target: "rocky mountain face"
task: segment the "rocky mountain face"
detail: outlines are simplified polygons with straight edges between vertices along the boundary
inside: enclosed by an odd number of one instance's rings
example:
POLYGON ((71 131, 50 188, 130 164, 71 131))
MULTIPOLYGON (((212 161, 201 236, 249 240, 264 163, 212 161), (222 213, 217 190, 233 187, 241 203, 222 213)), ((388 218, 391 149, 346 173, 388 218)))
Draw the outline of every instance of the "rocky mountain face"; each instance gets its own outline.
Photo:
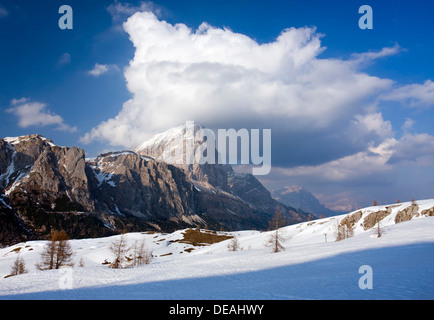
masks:
POLYGON ((95 204, 89 191, 89 181, 86 171, 85 155, 83 150, 74 147, 70 148, 56 146, 53 142, 38 135, 0 139, 0 194, 1 198, 0 207, 1 218, 0 223, 0 243, 9 243, 20 240, 35 239, 46 235, 54 228, 68 230, 71 237, 104 235, 111 234, 110 230, 104 226, 103 222, 90 212, 95 212, 95 204))
POLYGON ((29 135, 21 137, 0 139, 0 244, 4 245, 27 240, 46 238, 52 229, 65 230, 71 238, 99 237, 126 231, 136 231, 155 230, 166 231, 195 226, 229 230, 252 229, 265 229, 276 210, 282 211, 288 223, 303 221, 308 217, 304 213, 285 206, 272 199, 270 194, 253 176, 236 174, 230 166, 206 165, 193 168, 183 168, 150 158, 132 151, 104 153, 94 159, 86 159, 83 149, 72 147, 62 147, 39 135, 29 135))
POLYGON ((207 128, 195 123, 193 128, 186 128, 186 126, 179 126, 157 135, 133 149, 136 153, 162 161, 166 161, 171 160, 173 165, 183 169, 187 174, 190 180, 194 182, 199 188, 210 191, 215 194, 222 192, 229 196, 242 201, 256 211, 256 216, 263 218, 264 223, 261 223, 261 228, 268 228, 268 222, 278 210, 288 225, 308 220, 309 213, 284 204, 274 199, 271 194, 260 182, 254 175, 246 173, 238 173, 234 171, 231 165, 225 164, 198 164, 197 159, 192 163, 187 163, 188 151, 188 146, 191 146, 190 153, 197 155, 197 150, 201 147, 209 152, 215 152, 215 159, 220 159, 217 149, 209 150, 205 142, 196 132, 207 128), (183 148, 178 148, 181 144, 183 148))

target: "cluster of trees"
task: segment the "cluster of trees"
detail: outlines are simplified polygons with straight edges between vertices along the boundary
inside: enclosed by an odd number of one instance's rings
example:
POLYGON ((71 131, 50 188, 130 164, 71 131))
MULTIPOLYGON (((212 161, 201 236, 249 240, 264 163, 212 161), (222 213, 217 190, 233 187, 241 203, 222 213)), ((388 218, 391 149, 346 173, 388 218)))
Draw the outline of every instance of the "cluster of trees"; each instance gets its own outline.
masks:
MULTIPOLYGON (((62 230, 61 231, 53 230, 50 235, 50 239, 44 247, 41 253, 39 262, 35 265, 38 270, 60 269, 62 267, 70 267, 74 266, 73 259, 74 254, 66 232, 62 230)), ((140 242, 136 240, 132 246, 128 246, 125 234, 122 234, 120 238, 112 242, 109 249, 114 256, 114 261, 108 265, 112 268, 122 268, 141 265, 150 263, 153 255, 146 248, 144 239, 140 242)), ((23 258, 22 258, 19 253, 11 268, 10 274, 7 277, 23 274, 28 272, 23 258)), ((80 267, 85 266, 82 258, 79 262, 80 267)))
MULTIPOLYGON (((61 231, 53 230, 50 235, 50 240, 44 247, 40 257, 40 261, 36 265, 36 269, 41 270, 58 269, 63 266, 73 266, 72 258, 74 253, 73 252, 70 244, 69 239, 65 231, 61 231)), ((11 268, 11 273, 6 277, 22 274, 28 272, 24 261, 22 257, 18 254, 17 258, 11 268)))
POLYGON ((115 268, 124 268, 133 266, 137 266, 150 263, 152 259, 152 253, 146 248, 144 238, 140 242, 136 240, 132 246, 128 246, 125 234, 122 234, 119 239, 112 242, 109 248, 111 252, 115 257, 113 262, 108 267, 115 268))
POLYGON ((336 241, 340 241, 351 237, 354 235, 354 226, 348 221, 340 224, 338 220, 335 229, 335 233, 336 241))

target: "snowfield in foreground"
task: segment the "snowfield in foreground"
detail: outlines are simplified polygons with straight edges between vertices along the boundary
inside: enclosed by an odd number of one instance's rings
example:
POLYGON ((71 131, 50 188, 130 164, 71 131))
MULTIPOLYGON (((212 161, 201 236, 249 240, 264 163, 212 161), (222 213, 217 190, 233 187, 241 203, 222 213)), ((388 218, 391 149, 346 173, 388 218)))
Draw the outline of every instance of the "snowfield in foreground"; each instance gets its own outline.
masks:
MULTIPOLYGON (((123 269, 111 269, 103 262, 114 260, 108 246, 119 236, 93 239, 71 240, 75 267, 56 270, 38 271, 35 267, 46 241, 31 241, 0 249, 0 299, 208 299, 234 300, 243 299, 434 299, 434 217, 420 214, 414 216, 408 221, 395 223, 396 215, 405 208, 410 208, 410 202, 395 205, 370 207, 349 214, 307 222, 282 228, 280 232, 284 237, 284 251, 273 254, 268 242, 271 232, 247 231, 218 233, 236 236, 242 250, 229 252, 228 245, 232 240, 227 240, 207 246, 197 246, 175 241, 183 238, 183 229, 170 234, 156 233, 130 233, 125 235, 130 246, 137 240, 145 239, 147 248, 152 251, 154 257, 150 264, 123 269), (337 222, 350 215, 357 217, 353 237, 336 242, 334 234, 337 222), (369 213, 390 209, 380 223, 383 230, 381 238, 376 237, 376 227, 365 229, 362 225, 369 213), (28 273, 5 278, 9 273, 18 253, 24 260, 28 273), (364 281, 372 280, 372 289, 362 289, 358 284, 368 284, 364 281), (363 266, 368 266, 372 273, 366 271, 363 266), (81 259, 85 266, 78 266, 81 259)), ((434 207, 434 200, 417 201, 419 213, 434 207)))

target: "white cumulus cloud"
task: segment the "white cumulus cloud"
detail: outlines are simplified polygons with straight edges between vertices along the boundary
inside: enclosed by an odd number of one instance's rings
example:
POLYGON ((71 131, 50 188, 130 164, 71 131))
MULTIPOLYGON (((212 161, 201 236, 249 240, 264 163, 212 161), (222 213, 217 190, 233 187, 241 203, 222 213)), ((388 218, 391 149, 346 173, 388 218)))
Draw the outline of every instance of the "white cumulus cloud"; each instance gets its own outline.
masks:
POLYGON ((101 75, 109 71, 109 69, 108 65, 102 64, 95 63, 94 68, 88 71, 88 75, 89 74, 93 76, 97 76, 96 77, 101 75))
POLYGON ((205 22, 195 29, 182 23, 174 24, 166 22, 150 11, 153 6, 151 2, 142 2, 140 7, 116 3, 108 8, 117 27, 124 20, 123 27, 135 49, 135 55, 123 73, 132 98, 124 103, 116 116, 101 122, 80 138, 83 144, 98 140, 116 147, 133 148, 153 135, 189 121, 195 121, 213 129, 223 128, 272 129, 272 170, 268 182, 271 184, 281 179, 326 186, 388 183, 400 178, 400 187, 408 185, 405 175, 416 174, 423 180, 430 177, 418 168, 434 165, 433 136, 415 132, 414 122, 410 119, 403 126, 404 136, 398 138, 390 120, 384 118, 381 108, 384 102, 398 102, 411 107, 429 107, 434 105, 434 83, 430 80, 420 83, 403 85, 393 80, 370 75, 364 70, 377 60, 396 55, 405 50, 397 44, 393 46, 350 55, 348 59, 321 57, 326 48, 321 45, 322 35, 313 27, 284 29, 273 41, 262 43, 228 28, 213 27, 205 22))
POLYGON ((57 130, 62 131, 77 132, 77 127, 72 127, 65 123, 62 117, 54 113, 47 109, 47 105, 44 103, 29 100, 28 98, 21 98, 19 99, 13 99, 11 102, 11 108, 7 109, 6 108, 6 112, 14 114, 18 119, 18 123, 19 127, 23 128, 27 128, 32 126, 41 127, 55 125, 57 130))
POLYGON ((184 24, 171 24, 158 19, 152 12, 137 12, 123 24, 135 48, 135 54, 124 74, 129 91, 133 94, 133 98, 126 102, 116 117, 104 121, 81 138, 82 142, 87 143, 96 140, 106 141, 113 145, 128 147, 135 146, 152 135, 189 120, 194 120, 212 128, 225 128, 233 126, 252 128, 273 128, 273 137, 288 130, 327 130, 339 122, 341 127, 346 130, 352 125, 351 120, 355 114, 366 114, 365 103, 381 92, 392 87, 392 81, 371 76, 356 69, 358 65, 354 60, 322 59, 318 57, 325 49, 321 45, 321 35, 313 28, 286 28, 273 42, 260 44, 249 37, 226 28, 215 28, 203 22, 195 31, 184 24))

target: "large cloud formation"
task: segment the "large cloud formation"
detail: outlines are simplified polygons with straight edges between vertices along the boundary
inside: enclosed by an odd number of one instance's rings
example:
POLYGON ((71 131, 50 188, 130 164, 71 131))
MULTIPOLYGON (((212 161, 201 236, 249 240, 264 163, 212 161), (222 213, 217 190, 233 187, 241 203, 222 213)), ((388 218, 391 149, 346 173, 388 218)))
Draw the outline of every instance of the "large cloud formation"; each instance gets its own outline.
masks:
POLYGON ((82 138, 84 142, 99 138, 112 144, 128 147, 138 144, 151 135, 188 120, 194 120, 210 127, 227 127, 231 125, 249 128, 266 128, 271 126, 278 131, 298 132, 303 131, 311 132, 329 130, 331 125, 344 119, 349 121, 355 115, 366 116, 365 104, 375 95, 391 86, 391 81, 370 76, 357 70, 360 57, 347 61, 331 59, 319 59, 318 55, 325 49, 321 47, 320 36, 314 28, 291 28, 283 31, 274 42, 261 44, 246 36, 227 29, 215 28, 203 22, 195 31, 182 24, 172 25, 159 19, 151 12, 138 12, 128 19, 124 27, 135 47, 135 55, 125 73, 128 88, 134 97, 125 103, 117 116, 102 123, 82 138))
MULTIPOLYGON (((401 138, 396 138, 391 123, 384 119, 379 106, 382 101, 411 101, 413 107, 433 105, 433 84, 429 79, 423 84, 401 86, 392 80, 371 76, 362 70, 372 61, 399 53, 402 49, 397 45, 375 52, 355 53, 347 59, 322 58, 321 34, 314 28, 286 28, 273 42, 260 44, 249 37, 226 28, 218 28, 202 23, 195 31, 184 24, 171 24, 158 18, 150 11, 134 13, 123 25, 135 48, 135 55, 124 72, 128 89, 133 97, 124 103, 118 115, 101 123, 81 138, 85 144, 97 139, 115 146, 134 147, 153 135, 191 119, 213 129, 222 128, 272 129, 272 167, 281 167, 285 177, 314 176, 339 182, 387 170, 393 165, 407 159, 403 150, 412 141, 417 144, 423 141, 434 142, 433 136, 407 134, 401 138)), ((427 152, 418 155, 420 159, 431 159, 432 149, 423 148, 427 152)))

